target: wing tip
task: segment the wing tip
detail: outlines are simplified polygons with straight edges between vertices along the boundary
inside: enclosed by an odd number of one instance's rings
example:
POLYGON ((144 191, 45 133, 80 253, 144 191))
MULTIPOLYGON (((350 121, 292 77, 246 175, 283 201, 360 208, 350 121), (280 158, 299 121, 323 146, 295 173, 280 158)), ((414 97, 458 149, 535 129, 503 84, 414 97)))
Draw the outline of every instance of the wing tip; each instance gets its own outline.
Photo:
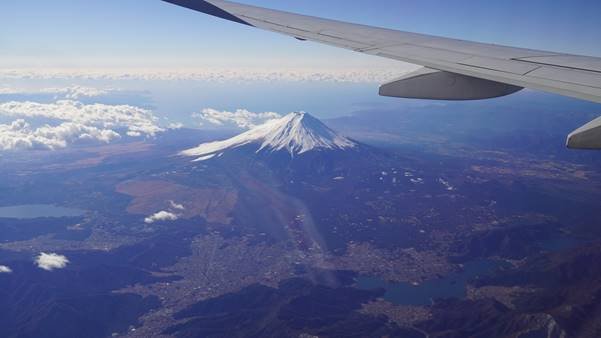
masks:
POLYGON ((567 138, 566 144, 567 148, 572 149, 593 149, 597 150, 601 149, 601 117, 588 123, 569 134, 567 138))
POLYGON ((244 20, 221 8, 208 1, 202 0, 162 0, 162 1, 193 10, 234 22, 250 26, 254 26, 253 25, 244 20))

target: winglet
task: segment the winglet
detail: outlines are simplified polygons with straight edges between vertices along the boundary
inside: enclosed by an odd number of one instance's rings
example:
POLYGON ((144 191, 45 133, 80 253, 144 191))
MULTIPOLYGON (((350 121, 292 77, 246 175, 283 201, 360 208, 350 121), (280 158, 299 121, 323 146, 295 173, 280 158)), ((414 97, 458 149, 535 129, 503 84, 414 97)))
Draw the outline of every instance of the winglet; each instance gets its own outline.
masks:
POLYGON ((579 128, 570 134, 567 139, 567 147, 573 149, 601 149, 601 117, 594 120, 579 128))
POLYGON ((202 0, 163 0, 163 1, 187 8, 207 14, 217 17, 249 26, 254 26, 249 23, 219 7, 215 5, 208 1, 202 0))

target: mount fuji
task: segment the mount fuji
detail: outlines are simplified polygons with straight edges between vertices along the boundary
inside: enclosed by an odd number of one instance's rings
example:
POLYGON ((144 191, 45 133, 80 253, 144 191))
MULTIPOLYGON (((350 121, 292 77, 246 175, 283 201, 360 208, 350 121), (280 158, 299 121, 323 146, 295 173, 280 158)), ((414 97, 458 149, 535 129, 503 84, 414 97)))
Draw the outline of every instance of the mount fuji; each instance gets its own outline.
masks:
POLYGON ((204 161, 223 154, 227 151, 243 147, 252 149, 255 153, 270 152, 286 152, 292 157, 315 151, 337 151, 357 148, 359 144, 336 133, 319 120, 307 113, 301 112, 295 112, 278 119, 272 120, 227 140, 205 143, 194 148, 183 151, 179 155, 197 158, 193 161, 204 161))

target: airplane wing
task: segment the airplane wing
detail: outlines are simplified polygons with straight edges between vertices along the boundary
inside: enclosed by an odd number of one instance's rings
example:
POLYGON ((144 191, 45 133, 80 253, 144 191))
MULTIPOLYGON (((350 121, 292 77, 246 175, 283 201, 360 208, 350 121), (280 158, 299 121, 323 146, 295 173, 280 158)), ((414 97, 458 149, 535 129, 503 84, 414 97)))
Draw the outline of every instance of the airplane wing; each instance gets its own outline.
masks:
MULTIPOLYGON (((302 40, 313 41, 358 52, 425 66, 416 72, 408 74, 380 86, 380 95, 407 98, 458 100, 486 99, 510 94, 525 88, 529 88, 601 103, 601 58, 566 54, 480 43, 355 24, 251 6, 223 0, 162 0, 181 6, 242 24, 280 33, 302 40)), ((568 139, 568 146, 576 148, 587 148, 588 143, 580 141, 571 145, 568 139)), ((593 128, 594 139, 601 139, 601 128, 593 128)))

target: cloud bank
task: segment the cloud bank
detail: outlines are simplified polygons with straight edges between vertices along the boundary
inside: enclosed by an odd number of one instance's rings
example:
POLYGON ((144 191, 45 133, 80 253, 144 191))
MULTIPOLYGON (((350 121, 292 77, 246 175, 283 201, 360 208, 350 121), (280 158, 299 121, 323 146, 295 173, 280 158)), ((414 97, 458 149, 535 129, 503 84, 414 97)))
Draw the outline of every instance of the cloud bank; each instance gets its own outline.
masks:
POLYGON ((55 87, 38 89, 34 90, 30 89, 23 89, 7 87, 0 87, 0 95, 23 95, 46 94, 51 94, 59 96, 65 99, 76 100, 83 98, 89 98, 102 96, 110 94, 121 90, 111 88, 105 89, 74 85, 76 86, 65 87, 61 88, 55 87))
POLYGON ((0 273, 12 273, 12 269, 7 266, 1 265, 0 266, 0 273))
POLYGON ((54 149, 64 148, 69 144, 78 140, 93 141, 97 141, 107 143, 115 139, 121 138, 119 134, 113 130, 96 128, 77 123, 69 122, 62 123, 57 126, 51 126, 47 125, 37 128, 32 128, 29 123, 22 119, 18 119, 9 124, 0 124, 0 150, 10 150, 43 149, 56 150, 54 149))
MULTIPOLYGON (((120 130, 124 130, 127 135, 132 137, 147 136, 153 136, 165 130, 158 125, 158 118, 149 110, 129 105, 86 104, 72 100, 60 100, 54 103, 40 103, 27 101, 23 102, 15 101, 0 103, 0 116, 17 118, 9 124, 0 124, 0 150, 47 149, 53 149, 63 148, 72 143, 79 141, 90 141, 109 142, 121 137, 120 130), (47 124, 34 128, 26 119, 34 119, 41 118, 57 122, 53 125, 47 124)), ((88 88, 84 90, 92 95, 88 88)))
POLYGON ((68 99, 75 100, 79 99, 83 97, 97 97, 106 95, 119 90, 113 89, 100 89, 91 87, 77 86, 71 86, 73 87, 61 88, 53 88, 45 89, 44 91, 56 94, 64 95, 68 99))
POLYGON ((203 125, 207 123, 219 126, 234 126, 243 129, 249 129, 265 123, 271 120, 281 118, 280 114, 273 112, 267 112, 257 113, 251 112, 245 109, 239 109, 233 112, 215 110, 217 109, 207 108, 198 113, 192 114, 192 117, 200 120, 200 124, 203 125))
POLYGON ((150 224, 161 221, 174 221, 178 219, 179 218, 176 214, 166 211, 160 211, 150 216, 145 218, 144 222, 148 224, 150 224))
POLYGON ((41 252, 39 256, 37 256, 35 262, 39 268, 48 271, 52 271, 56 269, 62 269, 66 267, 69 262, 66 256, 55 254, 57 253, 45 253, 41 252))
POLYGON ((40 117, 64 121, 68 121, 107 128, 124 127, 143 134, 153 135, 163 130, 156 123, 158 119, 149 110, 129 105, 86 104, 72 100, 60 100, 54 103, 21 102, 15 101, 7 102, 0 104, 0 115, 12 117, 40 117))
POLYGON ((0 70, 0 78, 9 80, 14 79, 19 80, 23 79, 62 80, 113 80, 117 81, 130 80, 146 80, 179 81, 184 80, 214 82, 272 82, 276 81, 295 82, 317 82, 354 83, 381 83, 398 77, 408 72, 416 70, 418 66, 397 62, 394 67, 388 68, 366 69, 362 68, 352 69, 348 68, 342 69, 308 69, 238 68, 169 69, 154 69, 150 70, 136 69, 127 70, 117 69, 60 69, 56 70, 40 69, 8 69, 0 70))

